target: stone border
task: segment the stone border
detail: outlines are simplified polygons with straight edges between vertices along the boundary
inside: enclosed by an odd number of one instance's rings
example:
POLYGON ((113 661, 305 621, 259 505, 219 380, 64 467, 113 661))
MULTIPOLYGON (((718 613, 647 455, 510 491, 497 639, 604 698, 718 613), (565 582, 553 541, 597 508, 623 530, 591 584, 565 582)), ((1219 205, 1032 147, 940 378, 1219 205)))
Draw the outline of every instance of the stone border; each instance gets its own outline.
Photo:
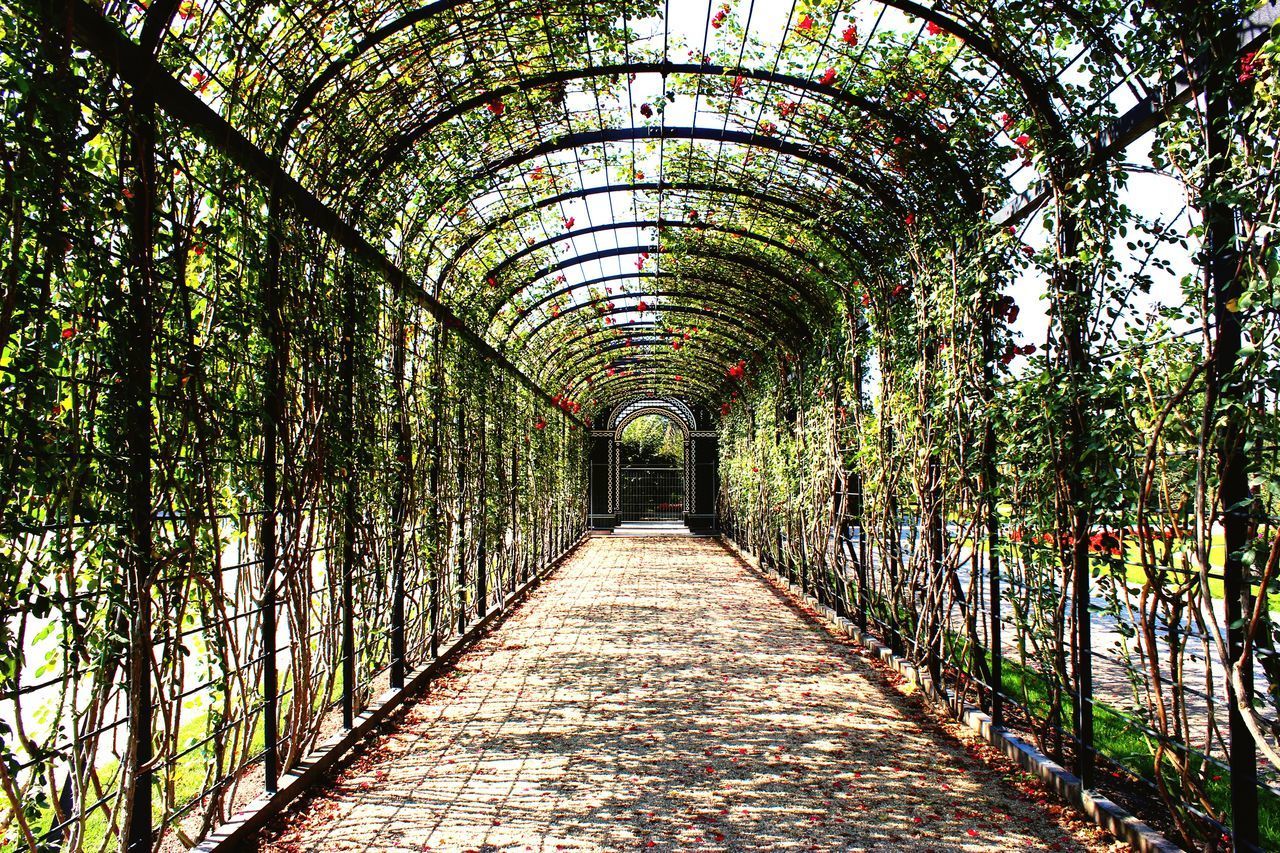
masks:
POLYGON ((884 663, 915 685, 934 703, 943 704, 961 722, 1028 772, 1038 777, 1046 788, 1081 812, 1096 824, 1143 853, 1182 853, 1183 849, 1109 799, 1084 789, 1079 778, 1046 756, 1034 746, 1004 729, 993 726, 990 716, 971 705, 961 705, 934 684, 930 676, 860 629, 850 620, 839 616, 775 570, 764 567, 758 559, 743 550, 724 535, 717 540, 733 556, 795 602, 807 606, 821 615, 825 627, 864 646, 884 663))
POLYGON ((257 835, 269 821, 284 811, 287 806, 310 789, 379 723, 387 719, 396 709, 423 692, 432 681, 450 670, 459 655, 474 643, 483 633, 521 601, 579 548, 589 535, 584 533, 541 571, 525 582, 444 647, 437 658, 426 665, 407 673, 404 688, 386 690, 363 712, 357 716, 351 729, 341 731, 317 746, 293 769, 281 776, 276 792, 261 795, 208 835, 194 850, 198 853, 228 853, 232 851, 257 849, 257 835))

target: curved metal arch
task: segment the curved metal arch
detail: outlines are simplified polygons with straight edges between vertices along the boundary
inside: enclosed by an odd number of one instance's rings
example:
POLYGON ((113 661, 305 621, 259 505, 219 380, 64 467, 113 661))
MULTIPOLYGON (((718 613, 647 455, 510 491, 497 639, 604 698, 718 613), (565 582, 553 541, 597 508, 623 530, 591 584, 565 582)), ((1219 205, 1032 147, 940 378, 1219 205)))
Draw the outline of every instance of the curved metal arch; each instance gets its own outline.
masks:
MULTIPOLYGON (((617 345, 593 354, 604 359, 604 365, 588 363, 588 358, 579 356, 571 369, 564 365, 556 365, 557 373, 545 374, 546 378, 559 380, 555 385, 566 389, 580 387, 583 383, 592 384, 600 380, 587 370, 601 368, 625 368, 629 365, 645 365, 645 370, 668 369, 673 375, 676 371, 671 361, 670 350, 661 345, 660 339, 653 337, 633 346, 617 345), (610 357, 614 353, 625 352, 622 356, 610 357), (559 378, 567 373, 568 379, 559 378)), ((705 346, 698 349, 684 352, 679 360, 700 369, 695 373, 683 373, 687 377, 701 378, 715 376, 722 379, 727 367, 735 355, 740 356, 743 352, 743 347, 717 347, 713 349, 705 346)))
POLYGON ((365 53, 400 32, 439 13, 450 11, 472 0, 437 0, 436 1, 409 11, 397 19, 389 22, 371 32, 326 66, 299 94, 285 118, 275 138, 275 148, 272 153, 280 157, 304 116, 326 85, 336 79, 339 72, 365 53))
MULTIPOLYGON (((692 276, 679 273, 658 271, 639 274, 621 273, 581 282, 544 295, 524 310, 523 317, 555 298, 581 290, 602 285, 607 287, 610 282, 625 281, 642 278, 665 278, 717 285, 733 293, 750 293, 753 297, 760 294, 739 287, 730 280, 703 274, 692 276)), ((648 291, 643 294, 625 294, 614 297, 619 299, 631 297, 640 298, 647 295, 658 297, 667 296, 694 299, 728 305, 723 299, 712 298, 704 294, 695 294, 676 291, 648 291)), ((764 297, 763 301, 770 308, 784 312, 797 331, 805 330, 810 326, 790 306, 764 297)), ((499 349, 504 349, 518 323, 507 324, 499 349)), ((571 311, 579 305, 592 305, 610 301, 608 296, 573 304, 571 311)))
MULTIPOLYGON (((1006 67, 1003 55, 984 39, 980 38, 971 30, 946 16, 938 14, 931 9, 912 2, 883 0, 884 4, 906 10, 915 15, 938 24, 958 35, 990 59, 1006 73, 1011 74, 1028 95, 1038 122, 1049 125, 1054 132, 1052 144, 1046 148, 1047 160, 1060 168, 1068 158, 1061 148, 1065 136, 1061 130, 1061 124, 1050 96, 1036 85, 1042 82, 1037 80, 1019 64, 1011 63, 1006 67), (985 42, 986 51, 980 47, 985 42), (1036 96, 1037 91, 1041 92, 1040 97, 1036 96)), ((447 2, 433 4, 432 9, 445 6, 447 2)), ((1060 172, 1055 177, 1055 184, 1060 185, 1060 172)), ((401 29, 411 25, 406 23, 401 29)), ((423 14, 424 19, 430 12, 423 14)))
MULTIPOLYGON (((1003 73, 1014 79, 1026 98, 1037 122, 1046 131, 1043 135, 1053 143, 1046 147, 1047 160, 1053 167, 1053 179, 1056 187, 1062 187, 1066 171, 1074 159, 1074 151, 1053 103, 1054 93, 1059 91, 1058 81, 1041 79, 1031 71, 997 48, 992 40, 956 18, 910 0, 878 0, 883 4, 935 24, 956 35, 1003 73)), ((437 3, 411 11, 396 21, 390 22, 368 36, 324 70, 299 98, 290 115, 300 114, 308 108, 324 85, 335 77, 338 71, 356 57, 396 33, 436 13, 459 5, 458 0, 443 0, 437 3)), ((299 119, 295 117, 287 134, 291 136, 299 119)))
MULTIPOLYGON (((341 69, 389 38, 434 15, 463 5, 466 0, 439 0, 433 3, 412 10, 368 34, 327 66, 304 88, 295 101, 277 138, 279 153, 294 133, 303 113, 309 109, 325 86, 334 80, 341 69)), ((966 24, 951 16, 909 0, 878 0, 881 4, 933 23, 960 37, 971 47, 1016 81, 1030 102, 1039 94, 1050 97, 1050 88, 1056 89, 1052 81, 1039 81, 1022 65, 995 48, 991 39, 977 33, 966 24)), ((165 25, 176 11, 177 3, 167 1, 164 6, 168 8, 165 25)), ((675 63, 658 63, 660 72, 662 67, 678 68, 675 63)), ((628 71, 638 63, 625 63, 622 71, 628 71)), ((746 73, 756 69, 737 69, 746 73)), ((843 93, 852 98, 857 96, 852 93, 843 93)), ((675 73, 695 73, 690 70, 675 73)), ((812 84, 804 78, 795 78, 812 84)))
MULTIPOLYGON (((562 69, 478 94, 462 104, 478 103, 469 107, 458 105, 453 108, 461 111, 485 104, 485 99, 589 76, 629 73, 681 74, 715 76, 738 75, 832 97, 892 123, 898 134, 929 140, 932 135, 920 137, 913 126, 895 112, 881 109, 874 102, 839 87, 824 86, 809 79, 783 73, 752 68, 662 61, 618 63, 586 69, 562 69)), ((958 36, 970 47, 1016 81, 1031 105, 1046 113, 1052 127, 1060 131, 1056 111, 1051 108, 1052 99, 1060 88, 1054 80, 1041 79, 1025 66, 995 47, 993 40, 957 18, 911 0, 878 0, 882 4, 934 24, 958 36)), ((276 138, 276 154, 280 153, 293 135, 304 114, 327 85, 337 78, 338 73, 365 53, 400 32, 435 15, 463 5, 466 0, 439 0, 410 11, 365 36, 328 65, 306 86, 295 100, 276 138)), ((162 26, 176 11, 176 3, 164 2, 165 14, 156 17, 156 24, 162 26)), ((438 123, 451 117, 446 113, 432 118, 438 123)), ((148 14, 146 23, 152 26, 152 15, 148 14)))
MULTIPOLYGON (((747 350, 759 350, 779 342, 754 329, 742 328, 740 336, 718 327, 702 327, 697 343, 683 344, 678 351, 671 346, 673 338, 655 323, 646 326, 632 325, 625 327, 636 331, 618 336, 609 331, 599 330, 594 334, 581 336, 565 346, 567 354, 553 364, 548 361, 538 378, 569 376, 601 367, 618 366, 625 360, 660 356, 698 361, 707 358, 714 364, 714 372, 722 372, 727 364, 747 350)), ((795 350, 797 342, 786 340, 780 342, 788 349, 795 350)))
MULTIPOLYGON (((633 182, 627 183, 615 183, 573 190, 546 197, 533 204, 524 205, 486 223, 484 228, 474 233, 461 243, 442 269, 438 280, 442 283, 449 280, 462 257, 476 245, 502 227, 510 225, 520 217, 546 207, 553 207, 565 202, 587 198, 595 195, 644 191, 705 192, 736 196, 777 205, 800 215, 811 216, 814 211, 791 199, 748 190, 739 184, 700 182, 633 182)), ((825 239, 831 235, 837 236, 859 255, 866 255, 866 249, 858 244, 852 235, 833 225, 820 231, 807 232, 819 235, 825 242, 836 243, 825 239)), ((771 212, 777 219, 803 227, 803 221, 788 220, 771 212)))
POLYGON ((691 398, 705 403, 713 400, 719 392, 719 386, 699 379, 686 376, 679 382, 675 381, 675 372, 654 371, 654 373, 641 375, 633 373, 611 379, 603 386, 595 397, 596 405, 608 406, 628 396, 659 396, 665 392, 659 389, 664 386, 668 389, 665 393, 670 393, 669 389, 682 385, 690 390, 691 398))
MULTIPOLYGON (((1070 159, 1069 150, 1061 147, 1071 141, 1065 138, 1049 89, 1055 82, 1040 80, 1022 65, 995 48, 994 43, 957 19, 909 0, 880 0, 884 5, 898 8, 910 14, 936 24, 957 35, 1003 72, 1014 78, 1026 96, 1039 123, 1047 125, 1052 132, 1055 144, 1048 149, 1049 161, 1057 165, 1055 184, 1061 187, 1062 165, 1070 159)), ((435 3, 413 10, 395 21, 390 22, 367 36, 324 69, 303 92, 295 102, 277 139, 281 141, 276 148, 277 156, 296 128, 301 116, 327 84, 336 77, 339 71, 360 55, 393 35, 432 15, 460 5, 463 0, 441 0, 435 3)), ((159 22, 172 16, 177 4, 167 2, 160 4, 168 13, 154 17, 159 22)), ((146 24, 152 25, 153 11, 149 9, 146 24)), ((737 69, 748 72, 753 69, 737 69)))
MULTIPOLYGON (((754 343, 767 344, 771 339, 767 333, 767 318, 756 318, 760 322, 748 324, 736 318, 725 316, 702 308, 674 306, 664 309, 664 313, 713 318, 718 323, 737 329, 754 343)), ((591 341, 600 336, 613 336, 617 328, 634 328, 634 324, 623 327, 613 326, 592 330, 565 343, 564 347, 572 347, 576 352, 592 346, 591 341)), ((714 326, 700 327, 702 333, 725 336, 723 332, 714 326)), ((611 316, 628 313, 631 309, 617 308, 604 313, 600 316, 611 316)), ((514 354, 521 353, 534 343, 532 336, 518 349, 510 351, 514 354)), ((565 364, 566 368, 573 368, 582 361, 579 357, 565 364)), ((664 328, 654 323, 652 328, 664 328)), ((666 344, 670 344, 669 337, 666 344)))
POLYGON ((630 401, 616 405, 606 420, 606 429, 616 429, 618 425, 618 419, 625 414, 628 406, 651 404, 662 404, 678 411, 688 429, 697 430, 697 420, 691 408, 681 399, 677 397, 649 396, 641 395, 630 401))
MULTIPOLYGON (((585 310, 623 298, 634 298, 641 300, 646 297, 684 299, 700 304, 693 305, 677 303, 657 308, 661 312, 693 313, 694 308, 701 315, 710 317, 714 320, 736 321, 737 314, 710 310, 706 307, 709 303, 726 309, 735 307, 735 303, 730 302, 723 298, 694 294, 678 291, 649 291, 641 295, 627 294, 623 297, 600 297, 575 303, 561 312, 559 317, 546 318, 531 330, 527 339, 531 341, 554 321, 566 319, 566 315, 579 310, 585 310)), ((786 330, 799 335, 810 328, 799 316, 789 312, 788 317, 792 322, 786 330)), ((622 306, 599 311, 591 317, 614 316, 636 310, 633 306, 622 306)), ((499 349, 505 350, 515 327, 511 327, 499 345, 499 349)), ((767 308, 779 307, 765 300, 767 308)), ((599 330, 611 331, 612 327, 599 330)))
MULTIPOLYGON (((696 127, 664 127, 606 129, 569 134, 498 160, 480 164, 475 174, 494 174, 551 153, 610 142, 633 141, 648 139, 676 139, 719 142, 748 147, 756 146, 775 151, 830 171, 864 191, 862 199, 873 206, 881 208, 879 218, 887 222, 900 222, 909 212, 896 190, 912 185, 904 181, 897 187, 884 183, 878 186, 876 176, 883 178, 885 172, 847 167, 835 157, 766 135, 746 131, 718 130, 696 127)), ((474 182, 474 176, 469 176, 458 182, 462 185, 474 182)))
MULTIPOLYGON (((574 336, 561 341, 561 348, 583 353, 587 356, 612 352, 620 348, 628 349, 638 345, 666 348, 670 346, 672 339, 667 324, 660 324, 653 320, 638 320, 613 326, 584 329, 574 336), (633 334, 626 330, 636 330, 633 334), (633 343, 626 343, 629 338, 633 343)), ((695 350, 704 349, 721 341, 737 342, 723 328, 712 326, 699 326, 700 344, 695 350)), ((755 331, 743 324, 738 319, 728 318, 721 321, 726 325, 733 326, 746 334, 755 331)), ((752 334, 752 341, 764 345, 779 339, 766 334, 752 334)), ((672 313, 682 313, 708 316, 703 310, 687 308, 682 311, 675 309, 667 309, 672 313)), ((575 357, 565 364, 566 368, 575 369, 582 363, 584 357, 575 357)), ((739 351, 740 346, 724 348, 723 353, 730 354, 739 351)), ((614 313, 624 313, 627 309, 615 309, 614 313)), ((790 345, 789 341, 781 342, 790 345)))
MULTIPOLYGON (((492 327, 499 311, 510 303, 523 290, 548 275, 580 264, 611 257, 619 257, 630 254, 638 255, 645 251, 654 254, 672 254, 668 251, 664 253, 656 243, 648 245, 623 247, 571 256, 564 261, 541 269, 533 278, 521 283, 519 287, 509 291, 504 295, 490 314, 487 327, 492 327)), ((752 257, 704 250, 699 256, 737 265, 780 283, 786 288, 798 293, 810 307, 820 312, 831 307, 820 293, 816 293, 792 286, 796 280, 784 270, 779 270, 752 257)))
MULTIPOLYGON (((678 352, 671 345, 671 339, 660 332, 659 327, 650 327, 651 333, 632 325, 636 332, 620 339, 606 342, 593 350, 576 349, 568 359, 544 364, 539 373, 539 378, 551 375, 573 374, 600 364, 611 366, 618 364, 618 357, 633 356, 655 356, 678 352)), ((741 352, 744 346, 755 348, 769 345, 768 339, 756 337, 744 328, 744 339, 734 338, 720 330, 704 329, 699 345, 680 357, 695 360, 711 352, 714 357, 730 357, 741 352)))
MULTIPOLYGON (((1028 69, 1017 63, 996 47, 992 40, 976 32, 965 23, 911 0, 879 0, 882 4, 892 6, 911 15, 935 24, 963 40, 965 44, 990 61, 1013 79, 1026 97, 1045 138, 1051 137, 1051 144, 1045 151, 1050 163, 1061 170, 1074 158, 1074 147, 1069 136, 1065 133, 1060 116, 1053 104, 1054 93, 1060 89, 1056 80, 1041 80, 1028 69)), ((1064 177, 1060 172, 1054 175, 1055 181, 1060 181, 1064 177)))
MULTIPOLYGON (((734 235, 781 251, 814 266, 825 264, 825 259, 813 257, 801 248, 748 229, 731 227, 717 223, 696 222, 680 219, 651 219, 647 220, 615 221, 567 232, 555 237, 551 237, 527 246, 506 257, 486 273, 487 277, 499 278, 511 264, 562 241, 604 232, 625 229, 641 230, 649 228, 683 228, 734 235)), ((845 256, 841 255, 841 260, 846 262, 845 256)))
MULTIPOLYGON (((572 378, 565 380, 559 378, 565 376, 573 377, 583 375, 585 371, 620 366, 625 363, 623 359, 641 360, 661 356, 672 359, 674 351, 669 346, 669 341, 658 334, 641 332, 631 337, 631 345, 623 341, 612 342, 609 346, 590 352, 578 352, 571 362, 547 363, 539 374, 539 379, 557 379, 556 385, 565 385, 572 382, 572 378)), ((723 373, 729 360, 741 355, 744 350, 743 343, 723 336, 719 340, 708 343, 704 341, 700 347, 683 352, 682 360, 704 363, 713 373, 723 373)), ((761 344, 751 342, 750 348, 759 349, 761 344)))
POLYGON ((703 402, 711 401, 719 391, 719 385, 702 377, 678 373, 670 368, 656 368, 643 374, 633 373, 598 380, 595 385, 579 383, 564 392, 571 398, 579 397, 587 402, 597 412, 620 399, 625 399, 627 394, 623 386, 632 380, 644 383, 665 383, 666 390, 646 385, 643 390, 633 390, 630 396, 656 397, 674 393, 672 389, 680 388, 688 399, 703 402))
MULTIPOLYGON (((840 235, 855 250, 861 254, 866 254, 865 250, 849 231, 830 226, 823 232, 840 235)), ((622 184, 613 184, 612 189, 608 187, 596 188, 582 188, 578 193, 565 193, 552 197, 558 201, 577 195, 585 197, 595 190, 608 191, 620 190, 628 185, 622 184)), ((668 182, 664 181, 655 186, 660 190, 664 189, 679 190, 684 188, 697 189, 701 182, 668 182)), ((382 173, 378 172, 368 172, 360 185, 361 189, 358 194, 362 196, 369 191, 369 186, 382 173)), ((872 199, 878 204, 884 204, 880 193, 874 192, 869 192, 863 197, 872 199)), ((448 263, 454 266, 460 259, 460 254, 464 251, 461 249, 448 263)), ((493 163, 487 163, 482 165, 479 171, 484 173, 493 168, 493 163)), ((486 232, 482 232, 472 238, 468 247, 483 237, 486 232)), ((958 174, 965 174, 963 170, 952 168, 948 177, 958 174)), ((448 276, 443 272, 437 282, 441 287, 448 276)), ((527 206, 521 209, 526 213, 535 206, 527 206)), ((704 184, 708 189, 720 186, 715 184, 704 184)), ((865 170, 883 175, 883 170, 865 170)), ((867 189, 865 183, 854 181, 857 185, 867 189)), ((530 159, 539 155, 535 152, 524 159, 530 159)), ((782 201, 775 196, 769 197, 776 202, 782 201)), ((933 182, 950 184, 951 180, 933 182)), ((796 205, 797 211, 804 211, 803 207, 796 205)), ((590 131, 590 133, 599 133, 604 131, 590 131)), ((905 180, 902 185, 910 185, 905 180)), ((421 230, 427 230, 427 226, 423 226, 421 230)), ((508 221, 508 217, 503 217, 504 221, 508 221)), ((830 146, 819 146, 824 149, 830 146)), ((838 209, 832 213, 839 213, 838 209)), ((900 208, 897 213, 902 213, 900 208)), ((642 186, 640 183, 634 186, 642 186)))
MULTIPOLYGON (((555 299, 595 287, 603 286, 607 288, 614 282, 640 281, 644 279, 669 279, 716 286, 733 293, 748 293, 754 296, 760 296, 758 292, 740 286, 732 280, 702 272, 691 273, 660 271, 638 271, 634 273, 618 273, 577 282, 547 293, 527 306, 518 309, 515 321, 504 324, 503 344, 508 340, 521 319, 555 299)), ((710 298, 705 292, 663 291, 646 291, 642 293, 627 292, 618 294, 614 298, 621 299, 632 297, 639 299, 647 295, 658 297, 675 297, 715 302, 723 304, 723 300, 710 298)), ((771 308, 781 310, 798 327, 807 328, 809 324, 787 303, 764 298, 764 303, 771 308)), ((587 300, 581 304, 597 304, 610 298, 587 300)), ((491 322, 489 329, 495 328, 491 322)))
MULTIPOLYGON (((658 332, 640 331, 628 337, 632 342, 628 345, 625 339, 609 342, 608 346, 589 352, 578 352, 571 363, 560 362, 553 365, 549 363, 543 376, 561 375, 580 376, 586 371, 601 368, 618 367, 656 357, 672 358, 674 351, 669 346, 670 341, 658 332)), ((700 346, 682 351, 681 360, 704 363, 713 373, 722 373, 728 368, 724 366, 736 357, 740 357, 747 348, 739 341, 720 335, 718 340, 708 342, 704 339, 700 346)))
POLYGON ((634 362, 637 366, 631 367, 625 366, 613 376, 591 377, 579 375, 563 385, 564 392, 571 397, 585 394, 585 388, 598 389, 608 386, 611 382, 630 376, 641 376, 647 378, 659 377, 689 383, 703 389, 709 394, 714 394, 721 386, 723 379, 723 366, 720 362, 702 357, 701 362, 710 369, 692 372, 677 365, 654 359, 634 362))
POLYGON ((711 400, 716 392, 716 386, 703 380, 677 374, 672 371, 661 371, 641 376, 637 374, 630 374, 611 379, 604 383, 592 400, 596 408, 606 408, 620 400, 638 396, 655 397, 673 393, 671 389, 681 387, 686 391, 689 399, 703 402, 711 400))
MULTIPOLYGON (((563 69, 523 78, 519 83, 498 86, 452 103, 449 108, 429 116, 420 124, 391 135, 376 157, 381 157, 398 146, 414 144, 424 136, 447 122, 484 107, 496 98, 503 98, 524 91, 533 91, 555 85, 600 77, 610 77, 622 74, 658 74, 664 77, 673 74, 697 77, 740 77, 766 82, 781 88, 800 91, 827 106, 851 107, 871 115, 891 128, 890 136, 898 136, 918 142, 935 160, 954 167, 955 159, 939 137, 931 132, 921 132, 929 123, 910 122, 904 116, 852 91, 788 73, 749 67, 660 61, 650 62, 611 63, 583 68, 563 69)), ((977 199, 977 188, 965 187, 971 199, 977 199)))
MULTIPOLYGON (((666 319, 660 323, 653 319, 644 319, 612 325, 581 325, 565 330, 563 338, 530 337, 520 341, 518 346, 504 346, 502 350, 512 357, 523 357, 538 346, 547 346, 566 353, 608 352, 618 348, 610 345, 610 338, 622 341, 631 336, 634 346, 638 335, 648 335, 652 338, 642 340, 647 345, 671 345, 671 333, 666 331, 674 324, 674 315, 683 315, 707 319, 697 323, 702 346, 706 346, 710 338, 732 340, 734 334, 746 335, 754 344, 765 345, 775 341, 783 343, 790 349, 799 349, 809 327, 805 324, 792 325, 780 336, 769 327, 769 315, 750 316, 750 325, 736 316, 696 305, 670 305, 662 308, 666 319)), ((633 313, 630 307, 618 307, 594 316, 618 316, 633 313)), ((576 367, 583 359, 570 354, 565 356, 570 367, 576 367)), ((620 347, 631 346, 623 342, 620 347)))
POLYGON ((669 420, 681 430, 685 441, 689 440, 691 429, 684 421, 668 408, 663 406, 651 405, 640 409, 633 413, 626 416, 624 420, 614 428, 615 438, 620 440, 623 432, 629 424, 642 417, 649 415, 661 416, 669 420))
POLYGON ((472 175, 468 175, 457 181, 458 186, 473 183, 475 174, 496 174, 534 159, 567 150, 610 143, 656 140, 708 141, 770 150, 826 170, 865 190, 868 198, 887 208, 889 213, 904 213, 899 197, 887 187, 875 186, 868 171, 857 169, 835 157, 804 145, 753 131, 706 128, 695 126, 656 125, 639 127, 607 128, 569 133, 498 159, 481 163, 472 175))

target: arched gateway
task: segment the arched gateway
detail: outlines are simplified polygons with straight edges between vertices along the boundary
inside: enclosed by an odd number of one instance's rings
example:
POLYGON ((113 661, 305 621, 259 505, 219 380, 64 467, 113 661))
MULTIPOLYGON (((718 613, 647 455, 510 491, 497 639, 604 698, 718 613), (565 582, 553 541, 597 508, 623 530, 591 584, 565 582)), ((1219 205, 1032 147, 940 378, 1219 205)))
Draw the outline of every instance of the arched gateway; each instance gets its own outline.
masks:
POLYGON ((718 489, 718 444, 716 431, 704 428, 709 422, 709 413, 673 397, 639 397, 620 404, 597 417, 592 428, 590 450, 590 523, 595 529, 611 529, 626 521, 681 520, 694 531, 712 531, 717 527, 716 500, 718 489), (634 450, 623 437, 629 427, 656 416, 669 421, 680 439, 681 452, 659 456, 634 450))

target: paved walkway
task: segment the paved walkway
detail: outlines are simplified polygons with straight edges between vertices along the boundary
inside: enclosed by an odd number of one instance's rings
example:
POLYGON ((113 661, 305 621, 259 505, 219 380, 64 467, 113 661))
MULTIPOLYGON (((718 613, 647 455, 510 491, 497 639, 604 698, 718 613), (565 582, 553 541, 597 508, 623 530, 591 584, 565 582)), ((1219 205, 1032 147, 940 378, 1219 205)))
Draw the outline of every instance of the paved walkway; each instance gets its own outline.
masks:
POLYGON ((593 538, 499 628, 461 659, 457 670, 403 716, 396 730, 358 757, 331 788, 301 805, 262 845, 265 850, 403 851, 826 850, 1106 850, 1101 838, 1019 791, 899 694, 867 659, 789 606, 761 579, 708 538, 593 538))

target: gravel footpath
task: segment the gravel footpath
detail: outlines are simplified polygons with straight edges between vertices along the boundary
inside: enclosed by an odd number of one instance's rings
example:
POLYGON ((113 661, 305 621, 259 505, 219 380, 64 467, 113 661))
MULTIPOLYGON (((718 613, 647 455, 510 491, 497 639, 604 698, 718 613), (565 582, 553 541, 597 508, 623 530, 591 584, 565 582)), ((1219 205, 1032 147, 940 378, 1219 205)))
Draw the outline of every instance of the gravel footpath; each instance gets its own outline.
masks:
POLYGON ((884 851, 1105 850, 1119 845, 1063 808, 1050 804, 1036 786, 895 687, 894 678, 851 645, 816 625, 713 540, 684 537, 592 537, 495 631, 484 638, 384 735, 363 749, 328 787, 300 804, 261 839, 267 851, 605 851, 647 849, 884 851))

